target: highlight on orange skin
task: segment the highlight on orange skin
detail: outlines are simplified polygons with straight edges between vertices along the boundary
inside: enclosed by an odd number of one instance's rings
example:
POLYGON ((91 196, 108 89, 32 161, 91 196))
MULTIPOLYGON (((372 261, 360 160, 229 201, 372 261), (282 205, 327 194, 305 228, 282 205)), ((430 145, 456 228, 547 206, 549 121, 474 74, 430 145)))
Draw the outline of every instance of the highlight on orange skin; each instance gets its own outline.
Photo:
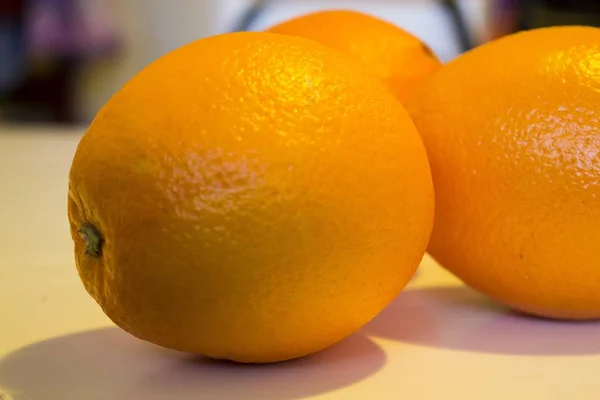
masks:
POLYGON ((419 86, 439 69, 442 64, 429 47, 414 35, 393 24, 369 15, 354 11, 344 10, 319 11, 283 22, 268 29, 270 32, 304 37, 319 42, 342 52, 360 61, 378 77, 386 83, 400 101, 406 100, 419 86))

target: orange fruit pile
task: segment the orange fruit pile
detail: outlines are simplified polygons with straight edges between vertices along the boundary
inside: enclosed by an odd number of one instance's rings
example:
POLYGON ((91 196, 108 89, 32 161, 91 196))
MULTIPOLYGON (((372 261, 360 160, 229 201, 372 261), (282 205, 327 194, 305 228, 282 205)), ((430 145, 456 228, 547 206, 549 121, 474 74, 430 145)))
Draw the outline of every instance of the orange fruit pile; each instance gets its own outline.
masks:
POLYGON ((116 324, 139 338, 170 348, 243 362, 272 362, 303 356, 324 348, 353 333, 382 310, 408 282, 424 254, 433 222, 433 189, 425 148, 408 114, 384 84, 359 64, 352 63, 336 51, 308 39, 267 33, 235 33, 203 39, 169 53, 140 72, 103 107, 79 143, 71 168, 68 206, 77 267, 86 289, 116 324))
POLYGON ((426 44, 410 33, 395 25, 372 16, 350 10, 328 10, 301 16, 268 28, 270 32, 292 35, 308 38, 329 46, 362 63, 373 73, 387 84, 400 101, 406 100, 417 88, 441 67, 441 63, 426 44))
POLYGON ((479 47, 447 64, 410 99, 407 106, 424 140, 429 154, 436 193, 436 216, 429 251, 440 263, 475 288, 502 302, 527 313, 553 318, 582 319, 600 317, 600 108, 600 29, 588 27, 555 27, 516 34, 479 47))
POLYGON ((600 318, 600 114, 600 29, 585 27, 546 28, 512 35, 474 49, 443 66, 419 39, 388 23, 356 12, 333 11, 310 14, 278 25, 265 32, 225 34, 202 39, 171 52, 145 68, 110 99, 91 124, 77 148, 69 178, 69 216, 78 272, 87 291, 118 326, 140 338, 166 347, 222 359, 256 363, 286 360, 317 352, 350 335, 376 316, 406 286, 427 249, 442 265, 476 289, 525 313, 554 318, 581 319, 600 318))

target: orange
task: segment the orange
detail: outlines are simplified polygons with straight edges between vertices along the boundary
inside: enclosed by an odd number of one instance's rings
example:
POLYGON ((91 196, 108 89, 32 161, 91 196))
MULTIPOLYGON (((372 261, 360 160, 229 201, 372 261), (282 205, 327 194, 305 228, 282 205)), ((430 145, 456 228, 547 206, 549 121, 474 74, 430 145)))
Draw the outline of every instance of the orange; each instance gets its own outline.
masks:
POLYGON ((173 349, 243 362, 269 362, 299 357, 322 349, 351 334, 379 313, 407 283, 423 256, 433 222, 433 188, 425 149, 410 117, 386 87, 360 65, 349 62, 333 50, 309 40, 267 33, 236 33, 202 39, 171 52, 141 71, 104 106, 80 141, 71 167, 68 206, 77 267, 85 288, 117 325, 139 338, 173 349))
POLYGON ((353 11, 339 10, 318 12, 298 17, 270 28, 269 32, 299 36, 314 40, 340 51, 361 62, 388 85, 399 100, 403 101, 422 83, 440 68, 441 63, 432 52, 421 40, 404 30, 392 24, 369 15, 353 11))
POLYGON ((584 319, 600 317, 600 54, 600 29, 588 27, 554 27, 515 34, 484 45, 459 57, 448 64, 416 93, 406 105, 424 139, 430 160, 436 193, 436 217, 429 252, 444 266, 473 287, 506 304, 527 313, 553 318, 584 319))

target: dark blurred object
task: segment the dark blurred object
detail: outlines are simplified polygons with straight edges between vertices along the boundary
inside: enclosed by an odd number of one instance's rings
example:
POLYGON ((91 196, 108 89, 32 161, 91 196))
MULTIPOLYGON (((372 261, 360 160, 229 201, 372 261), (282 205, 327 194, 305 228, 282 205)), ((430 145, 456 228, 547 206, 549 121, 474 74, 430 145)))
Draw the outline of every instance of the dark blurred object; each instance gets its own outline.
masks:
POLYGON ((473 45, 470 32, 468 26, 467 22, 464 17, 459 6, 457 1, 453 0, 444 0, 440 2, 445 8, 449 14, 454 27, 457 38, 462 47, 462 51, 467 51, 471 49, 473 45))
POLYGON ((518 31, 545 27, 567 25, 575 25, 600 26, 600 0, 529 0, 525 1, 511 0, 493 1, 491 13, 492 24, 490 38, 491 39, 518 31))
POLYGON ((0 40, 0 50, 8 53, 0 55, 0 119, 7 120, 70 123, 76 122, 73 94, 79 71, 85 63, 114 55, 118 46, 116 28, 106 0, 2 0, 0 11, 0 21, 7 21, 0 25, 0 40))
POLYGON ((579 25, 600 26, 600 1, 596 0, 532 0, 518 2, 519 17, 518 24, 518 29, 523 30, 552 26, 563 25, 579 25))
POLYGON ((273 0, 256 0, 252 1, 245 11, 241 16, 228 31, 233 32, 248 31, 254 23, 264 12, 273 0))
POLYGON ((0 3, 0 93, 5 93, 16 85, 22 77, 23 61, 23 23, 22 16, 24 12, 24 5, 22 0, 2 0, 0 3))

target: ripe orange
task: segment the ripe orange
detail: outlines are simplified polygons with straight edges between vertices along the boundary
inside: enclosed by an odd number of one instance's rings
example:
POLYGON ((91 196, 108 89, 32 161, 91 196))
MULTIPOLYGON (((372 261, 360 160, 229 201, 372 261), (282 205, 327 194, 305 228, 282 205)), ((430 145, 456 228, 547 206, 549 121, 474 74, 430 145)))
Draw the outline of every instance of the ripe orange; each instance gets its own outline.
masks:
POLYGON ((528 313, 554 318, 581 319, 600 317, 600 50, 600 29, 588 27, 555 27, 516 34, 482 46, 452 61, 418 91, 407 105, 424 140, 429 154, 436 193, 436 218, 429 251, 443 265, 473 287, 513 307, 528 313))
POLYGON ((392 300, 409 280, 423 256, 433 222, 433 189, 425 148, 408 114, 384 85, 361 66, 348 61, 333 50, 309 40, 267 33, 236 33, 207 38, 182 47, 156 61, 131 80, 101 110, 78 145, 70 173, 69 214, 78 270, 86 289, 115 323, 137 337, 166 347, 243 362, 270 362, 298 357, 323 349, 357 330, 392 300))
POLYGON ((403 101, 424 81, 437 71, 442 65, 429 48, 415 36, 392 24, 371 16, 357 12, 341 10, 332 10, 313 13, 290 20, 270 28, 269 32, 299 36, 311 39, 336 49, 360 61, 388 85, 399 100, 403 101))

